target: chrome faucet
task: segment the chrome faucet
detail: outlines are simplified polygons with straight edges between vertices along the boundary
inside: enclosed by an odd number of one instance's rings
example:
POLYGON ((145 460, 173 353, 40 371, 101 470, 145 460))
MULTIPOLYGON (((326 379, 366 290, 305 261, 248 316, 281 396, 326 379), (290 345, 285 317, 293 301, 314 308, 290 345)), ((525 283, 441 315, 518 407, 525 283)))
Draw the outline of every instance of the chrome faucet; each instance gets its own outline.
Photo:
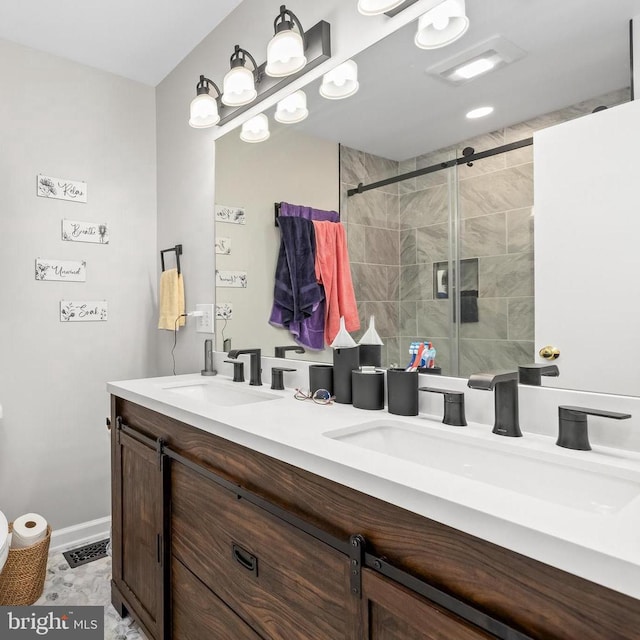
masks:
POLYGON ((518 399, 518 372, 514 371, 503 371, 505 372, 479 373, 471 375, 468 381, 468 387, 473 389, 494 390, 495 419, 493 433, 500 435, 514 437, 521 437, 522 433, 519 426, 518 399))
POLYGON ((228 351, 228 357, 235 360, 240 354, 250 354, 250 385, 258 386, 262 385, 261 375, 262 371, 261 366, 261 348, 255 348, 253 349, 239 349, 228 351))
POLYGON ((295 351, 295 353, 301 354, 305 353, 304 347, 297 345, 287 345, 285 346, 275 346, 274 351, 274 356, 278 358, 286 358, 286 351, 295 351))

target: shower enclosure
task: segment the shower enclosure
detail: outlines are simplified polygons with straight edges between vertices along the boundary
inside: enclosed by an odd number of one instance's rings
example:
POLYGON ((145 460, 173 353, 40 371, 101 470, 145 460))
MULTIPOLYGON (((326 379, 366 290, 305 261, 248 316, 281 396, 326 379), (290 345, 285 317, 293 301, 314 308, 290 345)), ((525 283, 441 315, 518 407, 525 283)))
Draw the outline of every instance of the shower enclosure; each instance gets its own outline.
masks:
POLYGON ((464 147, 447 148, 399 163, 341 146, 342 217, 347 226, 354 282, 363 328, 370 314, 376 317, 376 326, 386 345, 386 364, 407 365, 410 345, 414 341, 431 341, 437 350, 436 363, 445 375, 466 376, 481 370, 510 368, 533 360, 533 172, 531 140, 520 143, 511 139, 516 133, 502 130, 465 143, 464 147))

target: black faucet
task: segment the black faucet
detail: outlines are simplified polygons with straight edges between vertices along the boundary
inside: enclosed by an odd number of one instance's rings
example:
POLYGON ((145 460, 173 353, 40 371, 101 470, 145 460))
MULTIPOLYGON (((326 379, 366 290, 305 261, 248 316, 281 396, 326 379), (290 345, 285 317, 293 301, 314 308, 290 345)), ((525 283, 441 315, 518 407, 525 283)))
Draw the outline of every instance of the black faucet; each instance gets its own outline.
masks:
POLYGON ((250 354, 250 385, 258 386, 262 386, 261 373, 262 372, 261 365, 261 349, 257 348, 252 349, 239 349, 228 351, 228 357, 232 359, 237 359, 238 356, 242 354, 250 354))
POLYGON ((286 351, 295 351, 295 353, 301 354, 305 353, 305 349, 301 346, 297 345, 287 345, 285 346, 276 346, 274 354, 276 358, 286 358, 286 351))
POLYGON ((521 437, 522 433, 519 426, 518 401, 518 371, 505 371, 504 372, 482 373, 473 374, 468 381, 468 387, 473 389, 494 390, 495 419, 493 433, 500 435, 514 437, 521 437))
POLYGON ((631 418, 631 414, 626 414, 574 406, 559 406, 559 429, 558 438, 556 444, 562 447, 578 450, 591 450, 588 434, 587 415, 591 415, 619 420, 631 418))
POLYGON ((519 383, 534 386, 541 386, 541 376, 548 376, 555 377, 559 376, 559 370, 557 365, 545 363, 531 363, 533 364, 521 365, 518 367, 519 375, 519 383))

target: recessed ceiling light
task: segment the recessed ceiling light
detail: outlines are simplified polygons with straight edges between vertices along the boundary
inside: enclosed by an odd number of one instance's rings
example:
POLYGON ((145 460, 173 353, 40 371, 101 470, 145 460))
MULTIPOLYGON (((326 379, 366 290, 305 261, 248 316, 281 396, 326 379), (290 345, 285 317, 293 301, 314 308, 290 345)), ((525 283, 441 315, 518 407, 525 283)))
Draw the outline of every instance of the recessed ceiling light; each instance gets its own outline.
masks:
POLYGON ((494 60, 482 57, 456 68, 455 74, 465 79, 469 79, 491 70, 495 67, 496 63, 494 60))
POLYGON ((485 107, 480 107, 472 110, 467 113, 466 116, 469 119, 474 119, 484 117, 494 112, 494 108, 490 106, 483 106, 485 107))

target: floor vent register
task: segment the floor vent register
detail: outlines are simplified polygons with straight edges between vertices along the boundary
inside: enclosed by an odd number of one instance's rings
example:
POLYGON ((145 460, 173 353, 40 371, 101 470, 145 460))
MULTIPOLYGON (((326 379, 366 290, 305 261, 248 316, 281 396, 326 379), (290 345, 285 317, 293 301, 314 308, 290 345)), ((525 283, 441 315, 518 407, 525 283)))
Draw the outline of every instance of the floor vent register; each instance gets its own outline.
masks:
POLYGON ((99 541, 62 553, 67 561, 71 569, 105 557, 107 556, 107 546, 109 542, 109 539, 99 541))

